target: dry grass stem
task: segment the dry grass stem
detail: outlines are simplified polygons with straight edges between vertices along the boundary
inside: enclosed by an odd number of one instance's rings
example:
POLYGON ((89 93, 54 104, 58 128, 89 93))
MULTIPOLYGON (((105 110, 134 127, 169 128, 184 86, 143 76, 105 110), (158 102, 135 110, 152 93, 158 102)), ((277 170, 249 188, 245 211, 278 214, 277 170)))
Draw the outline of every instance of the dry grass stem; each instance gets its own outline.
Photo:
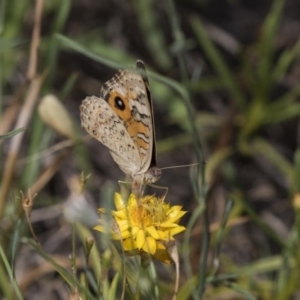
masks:
POLYGON ((31 43, 30 52, 29 63, 27 73, 27 79, 30 81, 34 79, 36 75, 37 71, 38 61, 38 54, 40 43, 40 35, 42 16, 44 4, 44 0, 36 0, 35 13, 34 17, 35 21, 33 31, 31 43))

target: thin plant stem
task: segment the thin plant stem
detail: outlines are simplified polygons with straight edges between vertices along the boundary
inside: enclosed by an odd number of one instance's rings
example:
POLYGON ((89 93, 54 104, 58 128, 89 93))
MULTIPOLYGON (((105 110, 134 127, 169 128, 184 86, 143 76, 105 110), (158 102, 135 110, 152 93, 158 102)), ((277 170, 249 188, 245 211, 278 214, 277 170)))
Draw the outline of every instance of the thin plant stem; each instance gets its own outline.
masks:
MULTIPOLYGON (((76 261, 76 223, 74 223, 76 222, 72 223, 72 254, 71 261, 72 269, 72 273, 75 279, 77 274, 76 261)), ((75 285, 74 290, 76 292, 78 292, 77 288, 75 285)))
POLYGON ((214 276, 217 272, 219 268, 220 262, 219 258, 221 249, 222 242, 224 237, 226 226, 228 220, 233 206, 233 202, 230 198, 227 202, 223 216, 218 234, 217 240, 215 248, 214 260, 213 265, 214 263, 214 268, 211 273, 211 276, 214 276))

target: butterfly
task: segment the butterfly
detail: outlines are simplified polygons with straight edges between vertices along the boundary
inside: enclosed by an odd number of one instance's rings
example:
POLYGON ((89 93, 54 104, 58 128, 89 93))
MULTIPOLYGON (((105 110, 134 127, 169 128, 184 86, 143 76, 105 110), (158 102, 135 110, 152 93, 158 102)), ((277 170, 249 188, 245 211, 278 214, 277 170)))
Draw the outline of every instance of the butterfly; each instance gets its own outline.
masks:
POLYGON ((141 195, 141 190, 143 186, 156 182, 161 177, 161 171, 156 164, 156 154, 155 135, 153 109, 149 83, 146 73, 146 69, 144 63, 140 60, 136 60, 136 69, 119 70, 111 79, 104 83, 100 91, 100 97, 93 96, 87 97, 81 104, 80 109, 81 125, 90 135, 106 146, 109 150, 114 160, 123 172, 131 177, 132 187, 132 192, 141 195))

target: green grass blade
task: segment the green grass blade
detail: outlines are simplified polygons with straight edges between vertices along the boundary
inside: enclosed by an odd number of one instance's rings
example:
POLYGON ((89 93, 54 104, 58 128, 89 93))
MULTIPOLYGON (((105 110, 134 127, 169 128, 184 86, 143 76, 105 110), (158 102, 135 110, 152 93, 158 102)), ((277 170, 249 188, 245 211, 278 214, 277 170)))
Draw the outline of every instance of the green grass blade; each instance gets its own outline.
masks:
MULTIPOLYGON (((82 45, 60 34, 55 34, 55 37, 65 46, 94 60, 105 65, 114 69, 118 69, 122 68, 124 69, 128 68, 128 65, 118 63, 103 56, 92 52, 88 49, 82 45)), ((149 77, 159 81, 160 82, 168 85, 181 95, 181 98, 188 99, 189 95, 186 89, 183 85, 176 81, 166 77, 160 75, 150 71, 146 71, 149 77)))
POLYGON ((2 135, 0 135, 0 140, 3 139, 11 138, 12 137, 19 133, 24 131, 26 129, 23 127, 21 128, 19 128, 12 131, 6 134, 2 135))
POLYGON ((285 252, 282 256, 282 265, 280 270, 279 275, 276 281, 277 281, 275 285, 276 292, 276 296, 273 300, 290 299, 290 295, 288 295, 287 287, 289 283, 292 278, 290 278, 291 270, 289 263, 289 255, 286 250, 285 252))
MULTIPOLYGON (((31 132, 30 140, 30 144, 27 150, 27 156, 29 157, 33 156, 41 150, 46 148, 48 144, 48 140, 49 140, 52 133, 48 128, 46 128, 38 115, 34 115, 31 128, 34 128, 31 132)), ((21 185, 22 189, 28 189, 33 183, 41 167, 41 160, 29 160, 29 162, 25 164, 21 180, 21 185)))
MULTIPOLYGON (((194 288, 193 287, 197 285, 198 279, 196 276, 189 276, 186 281, 182 284, 177 295, 177 299, 183 300, 187 300, 191 299, 191 294, 194 290, 194 288)), ((198 298, 193 298, 196 299, 200 299, 198 298)))
MULTIPOLYGON (((0 256, 8 274, 11 280, 12 286, 16 296, 18 300, 22 300, 23 298, 21 292, 13 274, 13 271, 10 266, 8 262, 7 258, 1 245, 0 246, 0 256)), ((10 286, 8 283, 4 289, 4 285, 2 284, 7 278, 3 271, 5 270, 1 270, 0 273, 0 278, 1 276, 0 283, 1 281, 0 285, 2 286, 2 290, 6 295, 8 300, 9 299, 16 299, 9 296, 10 292, 9 293, 10 286)), ((2 269, 1 266, 2 263, 0 261, 0 269, 2 269)))
POLYGON ((282 156, 279 152, 275 150, 273 146, 268 143, 268 142, 261 138, 256 138, 253 142, 253 148, 256 152, 258 154, 262 156, 267 160, 272 163, 275 167, 288 177, 289 181, 293 183, 294 175, 294 171, 293 167, 289 161, 282 156))
MULTIPOLYGON (((101 256, 96 245, 94 245, 91 250, 90 253, 89 260, 91 263, 92 269, 97 281, 100 282, 101 274, 102 274, 101 265, 101 256)), ((77 233, 80 238, 82 243, 84 243, 86 239, 86 237, 91 236, 92 236, 92 232, 84 226, 79 223, 77 225, 77 233)))
POLYGON ((217 49, 213 44, 209 38, 206 33, 203 25, 198 16, 192 16, 191 20, 191 24, 196 37, 199 43, 202 47, 206 55, 213 66, 216 72, 219 76, 223 84, 227 87, 233 98, 233 99, 239 107, 244 108, 245 104, 245 100, 244 96, 237 83, 237 81, 229 67, 226 63, 217 49))
MULTIPOLYGON (((24 224, 21 219, 19 219, 14 227, 14 229, 11 246, 11 264, 14 270, 15 265, 15 261, 17 256, 17 252, 19 248, 19 245, 21 237, 21 231, 23 227, 24 224)), ((14 272, 13 275, 14 277, 14 272)))
POLYGON ((83 54, 83 55, 103 64, 114 69, 125 68, 129 67, 128 66, 117 63, 112 60, 106 58, 102 56, 92 52, 88 49, 82 45, 60 34, 55 34, 55 38, 65 46, 79 53, 83 54))
POLYGON ((288 105, 286 104, 282 109, 278 109, 274 110, 271 104, 269 108, 269 109, 266 113, 264 123, 269 124, 274 124, 279 123, 290 120, 300 115, 300 104, 298 103, 293 103, 288 105))
POLYGON ((172 62, 169 54, 167 50, 166 40, 164 39, 163 32, 157 19, 157 13, 154 7, 156 3, 152 0, 142 0, 144 1, 137 0, 132 1, 134 7, 136 11, 137 18, 140 26, 138 27, 143 31, 144 41, 148 48, 148 53, 152 54, 152 58, 160 68, 164 70, 168 70, 171 66, 172 62))
POLYGON ((66 83, 64 85, 60 93, 59 99, 65 100, 70 93, 74 86, 78 78, 78 74, 77 73, 73 73, 68 79, 66 83))
POLYGON ((31 240, 27 239, 23 239, 25 243, 29 244, 33 249, 43 257, 46 261, 50 263, 53 267, 68 284, 70 287, 74 288, 76 287, 79 291, 79 292, 83 294, 88 298, 86 299, 95 300, 97 299, 83 286, 80 283, 76 278, 65 269, 58 264, 53 258, 34 242, 31 240))
POLYGON ((298 58, 300 54, 300 39, 299 39, 292 49, 286 49, 280 56, 274 68, 274 70, 272 76, 274 82, 279 82, 284 76, 294 60, 298 58))
POLYGON ((243 296, 243 299, 252 300, 256 300, 258 299, 254 296, 248 291, 243 288, 239 285, 235 283, 229 282, 225 282, 224 285, 240 294, 243 296))
POLYGON ((260 54, 261 52, 260 65, 258 66, 259 86, 259 90, 258 90, 260 97, 258 98, 262 101, 268 101, 272 82, 271 80, 272 68, 274 52, 274 45, 275 35, 277 31, 283 7, 284 3, 284 0, 275 0, 264 24, 260 42, 259 41, 260 54))
POLYGON ((233 207, 233 201, 230 199, 229 198, 226 204, 224 212, 218 232, 216 240, 214 255, 214 261, 213 259, 214 268, 212 272, 214 275, 217 272, 220 264, 220 257, 222 243, 224 238, 226 229, 226 225, 233 207))
POLYGON ((120 275, 119 271, 118 273, 116 273, 111 283, 108 293, 107 299, 110 300, 114 300, 118 298, 116 298, 117 286, 120 275))
MULTIPOLYGON (((269 256, 265 258, 259 259, 253 262, 248 265, 241 267, 242 266, 237 266, 229 273, 218 274, 218 275, 213 277, 209 276, 206 283, 216 283, 220 284, 222 282, 226 280, 235 280, 243 276, 247 276, 252 277, 258 274, 269 273, 276 271, 280 271, 282 267, 283 260, 282 255, 275 255, 273 256, 269 256)), ((289 258, 289 263, 291 267, 296 267, 296 262, 294 258, 289 258)))
POLYGON ((246 199, 239 193, 236 193, 232 194, 232 199, 242 205, 244 210, 249 216, 263 232, 268 236, 281 247, 284 247, 285 245, 284 241, 277 235, 275 231, 265 223, 264 223, 260 217, 253 209, 246 199))
POLYGON ((71 1, 69 0, 64 0, 66 1, 62 1, 58 2, 59 6, 55 13, 56 18, 55 19, 52 25, 52 35, 50 39, 49 45, 47 47, 47 55, 45 60, 46 64, 45 68, 50 71, 49 72, 49 76, 47 77, 45 86, 47 86, 50 88, 55 77, 56 71, 58 50, 59 50, 58 42, 54 35, 62 31, 64 27, 70 12, 71 5, 71 1))
MULTIPOLYGON (((183 252, 183 257, 184 265, 187 275, 188 278, 193 278, 191 264, 189 253, 190 255, 190 241, 192 230, 195 224, 198 220, 198 219, 203 212, 206 206, 202 205, 198 205, 196 209, 193 212, 186 227, 186 230, 184 234, 183 249, 182 254, 183 252)), ((192 295, 193 299, 198 299, 197 293, 195 289, 199 283, 197 280, 196 285, 193 285, 194 282, 190 281, 188 282, 192 285, 190 285, 190 291, 192 295)))
POLYGON ((270 103, 269 106, 271 110, 281 110, 284 108, 297 100, 300 94, 300 84, 296 84, 295 86, 288 91, 282 96, 274 101, 274 103, 270 103))

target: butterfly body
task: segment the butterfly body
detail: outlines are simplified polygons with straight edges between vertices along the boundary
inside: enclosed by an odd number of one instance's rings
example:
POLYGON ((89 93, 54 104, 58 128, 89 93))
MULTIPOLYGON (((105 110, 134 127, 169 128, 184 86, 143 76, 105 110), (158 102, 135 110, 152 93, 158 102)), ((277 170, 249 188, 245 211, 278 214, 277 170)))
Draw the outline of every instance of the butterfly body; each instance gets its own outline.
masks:
POLYGON ((113 158, 123 172, 131 177, 132 181, 138 188, 142 185, 156 182, 159 178, 161 174, 161 170, 156 165, 155 138, 152 103, 148 80, 145 74, 145 68, 143 62, 138 60, 136 64, 136 70, 121 70, 108 81, 103 86, 100 91, 100 97, 92 96, 85 99, 80 106, 82 127, 92 136, 105 145, 110 151, 113 158))

